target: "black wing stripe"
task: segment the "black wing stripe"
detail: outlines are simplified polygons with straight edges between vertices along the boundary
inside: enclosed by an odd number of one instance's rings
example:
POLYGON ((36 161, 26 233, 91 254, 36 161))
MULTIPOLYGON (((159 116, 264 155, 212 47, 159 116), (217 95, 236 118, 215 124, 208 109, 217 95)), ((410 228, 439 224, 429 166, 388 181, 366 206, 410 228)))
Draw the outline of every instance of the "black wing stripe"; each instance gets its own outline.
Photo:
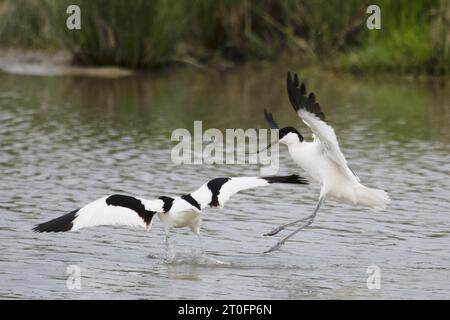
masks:
POLYGON ((153 217, 156 212, 144 209, 145 207, 140 200, 131 196, 116 194, 109 196, 106 200, 107 205, 124 207, 134 211, 140 216, 147 226, 151 223, 153 217))
POLYGON ((163 201, 163 207, 164 213, 167 213, 171 208, 173 204, 174 200, 175 199, 170 197, 164 196, 162 196, 158 198, 163 201))
POLYGON ((182 195, 181 198, 190 204, 195 207, 199 210, 201 210, 200 204, 189 194, 185 195, 182 195))
POLYGON ((208 187, 212 194, 211 202, 209 203, 210 207, 218 207, 220 206, 218 197, 220 193, 221 187, 231 179, 229 178, 216 178, 212 180, 211 180, 207 183, 207 187, 208 187))
POLYGON ((324 113, 321 110, 319 103, 317 103, 314 93, 307 94, 306 87, 303 81, 300 85, 300 81, 296 73, 293 80, 289 71, 287 77, 287 86, 288 96, 291 104, 296 112, 300 109, 303 109, 313 114, 323 121, 326 122, 324 113))

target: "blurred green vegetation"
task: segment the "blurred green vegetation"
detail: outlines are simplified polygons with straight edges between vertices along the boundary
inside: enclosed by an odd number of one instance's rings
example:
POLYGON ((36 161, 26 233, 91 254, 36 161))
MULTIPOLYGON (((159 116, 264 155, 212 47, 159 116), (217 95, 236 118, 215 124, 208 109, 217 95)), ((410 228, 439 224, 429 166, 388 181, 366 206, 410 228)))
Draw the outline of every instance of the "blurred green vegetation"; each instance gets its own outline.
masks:
POLYGON ((450 2, 445 0, 402 1, 380 0, 375 2, 382 8, 382 29, 375 32, 369 32, 359 35, 359 46, 355 48, 350 48, 339 58, 339 65, 343 68, 357 72, 378 71, 399 71, 405 73, 419 73, 444 74, 449 71, 450 61, 450 2))
POLYGON ((30 49, 55 49, 64 48, 72 51, 76 63, 99 65, 116 65, 134 68, 156 67, 179 61, 191 61, 203 63, 213 63, 217 61, 273 61, 279 59, 290 59, 293 63, 306 64, 316 63, 329 67, 356 72, 396 72, 418 74, 448 74, 450 62, 450 0, 261 0, 130 0, 0 0, 0 46, 30 49), (71 4, 80 5, 82 29, 71 31, 66 28, 66 7, 71 4), (378 4, 381 9, 381 30, 367 30, 366 25, 368 4, 378 4))

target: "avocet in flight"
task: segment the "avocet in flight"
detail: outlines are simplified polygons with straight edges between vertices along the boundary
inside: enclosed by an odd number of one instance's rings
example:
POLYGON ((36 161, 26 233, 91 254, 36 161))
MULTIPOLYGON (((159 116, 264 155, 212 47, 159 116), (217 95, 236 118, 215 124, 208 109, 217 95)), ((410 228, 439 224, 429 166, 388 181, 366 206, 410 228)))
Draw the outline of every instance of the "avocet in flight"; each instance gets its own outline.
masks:
MULTIPOLYGON (((339 202, 376 208, 385 208, 390 201, 388 194, 384 191, 367 187, 360 183, 358 176, 350 169, 344 156, 340 149, 334 130, 325 120, 325 116, 315 98, 314 93, 307 94, 305 84, 300 82, 297 75, 292 76, 288 72, 287 77, 287 90, 290 102, 296 113, 301 119, 313 131, 313 141, 309 142, 293 127, 285 127, 279 130, 279 139, 273 143, 281 143, 287 146, 291 157, 310 177, 321 185, 321 189, 318 202, 312 214, 304 218, 280 226, 264 235, 271 236, 290 226, 302 223, 302 225, 282 239, 267 252, 277 250, 290 238, 304 228, 311 224, 325 199, 331 198, 339 202)), ((264 110, 265 117, 272 129, 280 129, 271 114, 264 110)), ((267 146, 264 150, 271 147, 272 143, 267 146)))
POLYGON ((88 227, 107 225, 118 225, 134 227, 142 227, 149 231, 152 225, 154 215, 157 214, 164 225, 167 249, 169 245, 169 233, 174 228, 189 227, 193 233, 198 236, 202 253, 204 252, 203 246, 200 234, 201 218, 201 210, 207 207, 216 207, 223 208, 224 204, 234 194, 240 191, 252 188, 268 186, 274 183, 301 184, 308 184, 307 180, 297 175, 289 176, 250 177, 218 178, 211 180, 192 193, 173 198, 165 196, 150 200, 132 196, 116 194, 103 197, 90 203, 79 209, 70 212, 55 219, 37 225, 32 229, 36 232, 60 232, 73 231, 88 227))

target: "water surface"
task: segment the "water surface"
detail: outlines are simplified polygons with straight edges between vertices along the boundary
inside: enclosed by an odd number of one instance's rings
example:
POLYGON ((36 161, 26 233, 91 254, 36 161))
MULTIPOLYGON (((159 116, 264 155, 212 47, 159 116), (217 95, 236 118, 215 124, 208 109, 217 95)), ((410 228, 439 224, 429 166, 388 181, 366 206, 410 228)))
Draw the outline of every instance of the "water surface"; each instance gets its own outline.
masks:
MULTIPOLYGON (((277 240, 261 236, 276 225, 308 215, 314 208, 319 189, 315 183, 307 187, 277 186, 249 191, 234 196, 223 210, 205 210, 202 230, 208 256, 230 264, 219 265, 200 256, 196 237, 187 230, 177 230, 174 235, 176 258, 171 262, 164 261, 163 229, 157 219, 150 233, 138 229, 102 227, 61 234, 35 234, 30 231, 33 225, 61 215, 104 195, 118 192, 150 198, 191 192, 210 178, 222 176, 259 175, 259 165, 176 165, 171 162, 170 152, 175 143, 170 141, 171 132, 178 127, 192 130, 194 120, 202 120, 204 128, 266 128, 262 114, 263 107, 271 109, 281 125, 296 125, 305 136, 308 131, 291 110, 285 91, 285 69, 253 68, 221 74, 183 70, 115 79, 23 76, 0 74, 0 298, 176 299, 181 298, 204 299, 311 299, 450 298, 450 180, 450 112, 448 87, 399 79, 371 79, 307 72, 309 87, 314 89, 328 119, 334 127, 348 161, 366 185, 388 190, 393 202, 388 209, 380 212, 329 202, 323 207, 313 226, 300 233, 280 251, 269 255, 261 254, 277 240), (66 269, 70 264, 81 267, 81 290, 66 289, 66 269), (367 290, 367 267, 373 265, 381 268, 381 289, 367 290)), ((301 173, 282 147, 280 174, 301 173)))

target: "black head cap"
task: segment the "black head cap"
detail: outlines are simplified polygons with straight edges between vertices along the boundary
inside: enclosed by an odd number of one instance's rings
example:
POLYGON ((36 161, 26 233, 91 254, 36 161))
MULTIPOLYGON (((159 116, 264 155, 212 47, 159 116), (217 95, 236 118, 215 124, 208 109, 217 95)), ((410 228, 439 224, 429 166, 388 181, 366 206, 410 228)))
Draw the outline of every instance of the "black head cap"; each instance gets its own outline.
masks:
POLYGON ((291 127, 285 127, 279 130, 279 138, 280 140, 287 135, 287 134, 292 133, 296 134, 299 138, 299 139, 301 143, 304 139, 303 137, 295 128, 291 127))

